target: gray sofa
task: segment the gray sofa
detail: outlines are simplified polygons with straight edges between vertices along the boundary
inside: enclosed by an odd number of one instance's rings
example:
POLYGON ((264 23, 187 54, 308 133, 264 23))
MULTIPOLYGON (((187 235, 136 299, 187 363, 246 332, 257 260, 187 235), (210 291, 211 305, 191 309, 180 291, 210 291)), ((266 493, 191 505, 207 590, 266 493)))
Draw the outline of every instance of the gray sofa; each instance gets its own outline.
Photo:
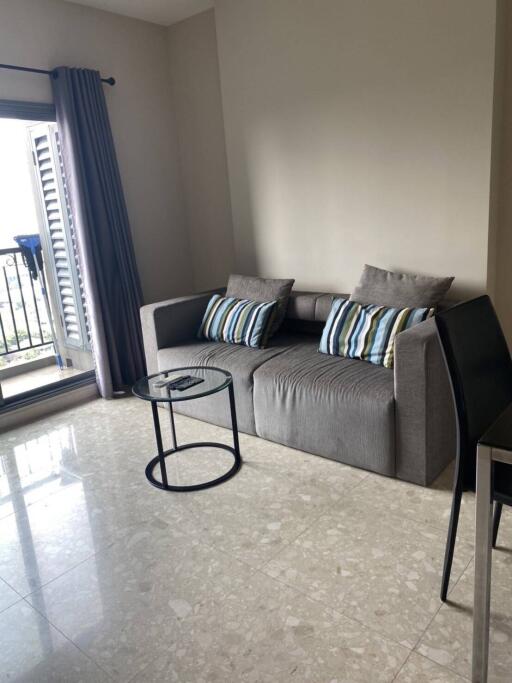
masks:
MULTIPOLYGON (((241 431, 355 466, 422 485, 429 485, 455 455, 455 420, 447 374, 444 365, 433 318, 399 334, 395 346, 395 368, 391 370, 365 362, 320 354, 317 349, 322 328, 330 309, 333 296, 348 296, 294 291, 291 295, 285 320, 278 334, 271 339, 267 348, 259 350, 231 344, 211 342, 197 338, 197 332, 211 293, 183 297, 144 306, 141 315, 148 374, 180 366, 208 365, 220 367, 232 373, 233 377, 239 427, 241 431)), ((220 398, 210 397, 176 404, 176 410, 186 415, 222 426, 230 426, 227 396, 220 398)))

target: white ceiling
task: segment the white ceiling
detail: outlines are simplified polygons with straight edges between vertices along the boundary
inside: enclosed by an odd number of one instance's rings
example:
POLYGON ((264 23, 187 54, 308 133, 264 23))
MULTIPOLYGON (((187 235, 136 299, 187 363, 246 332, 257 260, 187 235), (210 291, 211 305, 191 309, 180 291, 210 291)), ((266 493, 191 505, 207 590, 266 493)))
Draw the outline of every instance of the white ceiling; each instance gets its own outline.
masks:
POLYGON ((114 13, 167 26, 182 20, 193 15, 213 7, 213 0, 67 0, 76 4, 86 5, 114 13))

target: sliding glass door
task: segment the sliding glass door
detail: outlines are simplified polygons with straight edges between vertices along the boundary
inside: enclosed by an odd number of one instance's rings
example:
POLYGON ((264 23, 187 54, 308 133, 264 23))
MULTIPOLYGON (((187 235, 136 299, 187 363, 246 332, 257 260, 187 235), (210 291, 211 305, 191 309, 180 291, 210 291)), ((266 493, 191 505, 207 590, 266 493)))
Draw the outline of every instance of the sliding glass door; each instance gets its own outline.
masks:
POLYGON ((0 102, 0 253, 0 408, 24 397, 32 397, 49 388, 59 386, 91 374, 93 366, 85 302, 72 217, 66 187, 57 127, 52 118, 52 108, 49 104, 45 120, 30 120, 24 104, 23 118, 12 117, 14 103, 8 103, 8 115, 2 115, 2 106, 0 102))

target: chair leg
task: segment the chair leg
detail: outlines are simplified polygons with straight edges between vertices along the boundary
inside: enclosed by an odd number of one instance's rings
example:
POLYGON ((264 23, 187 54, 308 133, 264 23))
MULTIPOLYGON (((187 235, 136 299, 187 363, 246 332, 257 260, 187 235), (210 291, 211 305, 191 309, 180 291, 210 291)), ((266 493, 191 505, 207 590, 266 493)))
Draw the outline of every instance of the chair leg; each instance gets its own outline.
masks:
POLYGON ((462 477, 457 475, 453 493, 451 512, 447 539, 445 552, 441 591, 440 597, 443 602, 446 602, 450 578, 454 552, 461 503, 462 495, 462 477))
POLYGON ((492 540, 492 547, 494 548, 496 547, 497 539, 501 517, 502 511, 502 503, 496 502, 494 509, 493 521, 492 540))
POLYGON ((488 683, 488 664, 492 559, 492 520, 493 514, 492 491, 492 449, 478 443, 477 451, 475 554, 475 568, 473 622, 472 673, 472 683, 488 683))

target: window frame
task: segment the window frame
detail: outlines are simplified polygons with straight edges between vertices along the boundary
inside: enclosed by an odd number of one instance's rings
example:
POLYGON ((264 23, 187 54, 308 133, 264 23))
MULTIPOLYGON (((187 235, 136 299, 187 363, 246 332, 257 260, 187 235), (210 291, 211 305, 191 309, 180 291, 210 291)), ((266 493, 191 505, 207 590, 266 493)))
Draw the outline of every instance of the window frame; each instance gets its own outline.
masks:
POLYGON ((56 122, 56 110, 54 105, 50 103, 34 102, 0 99, 0 118, 7 118, 34 121, 56 122))

